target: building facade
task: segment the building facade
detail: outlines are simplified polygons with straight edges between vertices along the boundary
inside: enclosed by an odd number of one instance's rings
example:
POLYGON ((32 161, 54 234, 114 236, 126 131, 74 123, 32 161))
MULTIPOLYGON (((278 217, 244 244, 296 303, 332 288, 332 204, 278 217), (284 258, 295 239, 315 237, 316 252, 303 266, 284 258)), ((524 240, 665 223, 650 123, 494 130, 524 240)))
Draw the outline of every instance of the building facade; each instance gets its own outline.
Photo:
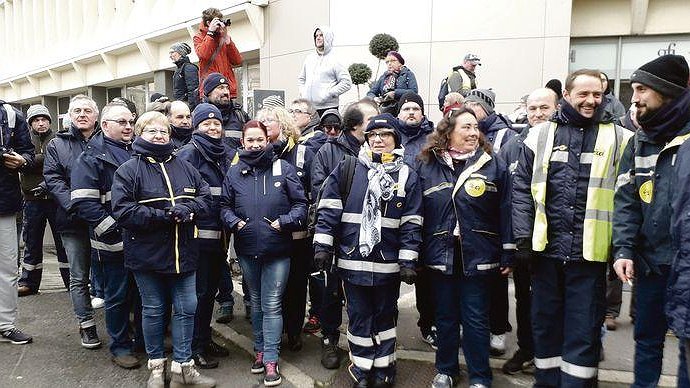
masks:
MULTIPOLYGON (((258 88, 284 90, 287 101, 297 97, 297 78, 304 59, 314 48, 312 35, 316 26, 329 25, 335 34, 334 48, 343 64, 366 63, 379 75, 386 67, 369 53, 368 44, 373 35, 383 32, 393 35, 398 41, 407 66, 415 73, 428 115, 436 122, 440 117, 436 102, 440 82, 468 51, 482 57, 482 66, 477 70, 479 86, 496 91, 498 111, 508 113, 515 107, 521 96, 555 78, 563 80, 570 70, 583 67, 599 68, 608 74, 624 104, 629 105, 629 74, 639 65, 665 52, 690 56, 690 27, 685 22, 690 16, 690 2, 683 0, 501 0, 485 2, 446 0, 378 0, 196 0, 0 0, 0 51, 6 54, 0 62, 0 98, 26 109, 31 103, 44 103, 56 117, 65 114, 70 97, 79 93, 89 94, 101 105, 115 96, 131 98, 143 110, 150 94, 157 92, 171 95, 171 77, 174 67, 168 56, 170 44, 183 40, 192 46, 192 37, 197 31, 202 10, 212 6, 221 9, 232 20, 231 35, 244 57, 244 64, 236 70, 242 102, 251 106, 251 91, 258 88)), ((343 105, 358 98, 358 88, 354 87, 340 99, 343 105)), ((369 88, 360 84, 359 94, 364 95, 369 88)))

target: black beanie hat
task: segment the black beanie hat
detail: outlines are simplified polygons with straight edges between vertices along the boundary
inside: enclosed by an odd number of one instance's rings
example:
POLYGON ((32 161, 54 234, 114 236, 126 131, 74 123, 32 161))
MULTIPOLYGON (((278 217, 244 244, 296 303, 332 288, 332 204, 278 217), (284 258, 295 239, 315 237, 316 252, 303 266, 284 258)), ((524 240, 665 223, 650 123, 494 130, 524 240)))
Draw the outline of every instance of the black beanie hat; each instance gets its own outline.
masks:
POLYGON ((556 79, 551 79, 546 83, 545 87, 550 89, 553 90, 556 94, 559 101, 562 97, 562 84, 560 80, 556 79))
POLYGON ((401 142, 401 138, 396 126, 397 119, 389 113, 384 113, 371 117, 364 133, 365 138, 367 142, 371 131, 375 129, 382 129, 386 132, 389 132, 393 134, 395 143, 395 148, 400 148, 401 142))
POLYGON ((687 87, 689 73, 688 64, 683 56, 670 54, 661 56, 643 65, 638 69, 633 72, 630 78, 631 83, 635 82, 643 84, 660 93, 660 94, 674 98, 683 93, 687 87))
POLYGON ((421 97, 421 96, 416 93, 412 92, 405 92, 407 93, 403 94, 398 103, 397 108, 398 113, 406 102, 414 102, 418 104, 419 105, 421 109, 422 115, 424 115, 424 103, 421 97))

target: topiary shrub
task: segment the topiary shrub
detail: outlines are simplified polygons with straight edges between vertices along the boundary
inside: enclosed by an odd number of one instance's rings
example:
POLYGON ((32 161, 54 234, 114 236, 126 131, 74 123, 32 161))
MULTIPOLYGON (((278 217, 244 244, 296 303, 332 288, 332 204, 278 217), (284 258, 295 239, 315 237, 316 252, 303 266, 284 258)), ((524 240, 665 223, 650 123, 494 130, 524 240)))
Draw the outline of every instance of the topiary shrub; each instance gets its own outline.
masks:
POLYGON ((368 65, 361 63, 353 63, 348 67, 348 71, 351 77, 352 81, 357 87, 358 99, 360 99, 360 91, 359 86, 368 82, 372 75, 372 72, 368 65))
POLYGON ((383 60, 388 52, 392 50, 397 51, 399 47, 397 40, 392 36, 388 34, 384 33, 380 33, 373 36, 369 44, 369 52, 380 60, 383 60))

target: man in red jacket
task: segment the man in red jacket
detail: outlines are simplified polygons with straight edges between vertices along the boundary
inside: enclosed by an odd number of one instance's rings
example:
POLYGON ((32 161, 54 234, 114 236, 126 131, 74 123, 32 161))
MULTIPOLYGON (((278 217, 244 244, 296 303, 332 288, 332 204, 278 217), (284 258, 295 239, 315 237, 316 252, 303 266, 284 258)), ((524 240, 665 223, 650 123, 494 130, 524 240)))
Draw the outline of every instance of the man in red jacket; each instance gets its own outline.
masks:
POLYGON ((217 72, 222 74, 227 78, 230 91, 230 97, 233 99, 237 97, 237 84, 233 69, 234 66, 240 66, 243 60, 241 55, 231 38, 228 31, 229 23, 229 19, 224 20, 223 15, 219 9, 215 8, 208 8, 202 12, 202 20, 198 32, 193 39, 195 51, 199 59, 199 85, 200 97, 203 97, 203 84, 206 77, 211 73, 217 72))

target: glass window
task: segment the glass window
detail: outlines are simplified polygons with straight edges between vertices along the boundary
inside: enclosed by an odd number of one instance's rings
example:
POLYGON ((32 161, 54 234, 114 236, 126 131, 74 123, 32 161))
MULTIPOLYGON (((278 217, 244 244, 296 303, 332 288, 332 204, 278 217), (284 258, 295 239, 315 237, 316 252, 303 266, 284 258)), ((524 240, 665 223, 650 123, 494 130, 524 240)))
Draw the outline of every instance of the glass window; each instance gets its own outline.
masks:
POLYGON ((126 85, 125 90, 125 98, 133 101, 137 108, 138 114, 139 116, 146 111, 146 104, 148 100, 148 84, 141 83, 143 84, 138 84, 126 85))

